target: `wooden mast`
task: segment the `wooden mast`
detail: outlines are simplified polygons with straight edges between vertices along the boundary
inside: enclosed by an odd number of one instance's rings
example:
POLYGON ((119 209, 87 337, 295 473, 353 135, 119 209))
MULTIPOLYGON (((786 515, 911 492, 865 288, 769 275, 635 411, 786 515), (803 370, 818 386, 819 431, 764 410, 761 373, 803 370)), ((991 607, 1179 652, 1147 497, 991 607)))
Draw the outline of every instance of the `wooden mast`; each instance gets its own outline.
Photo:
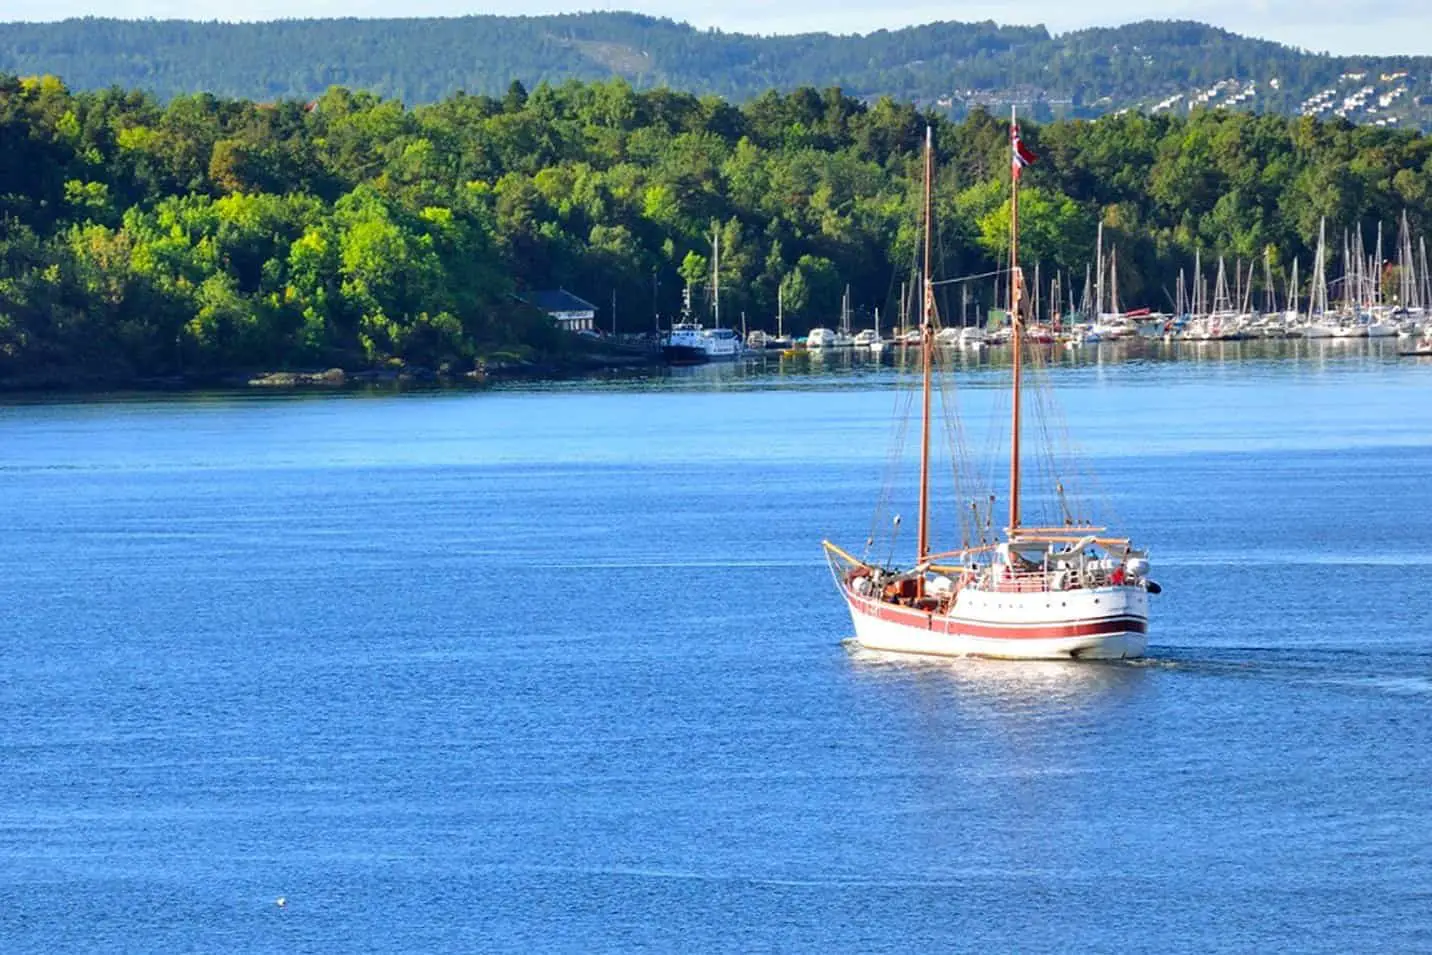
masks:
POLYGON ((1014 151, 1017 145, 1017 130, 1015 109, 1011 106, 1011 184, 1010 276, 1009 309, 1011 318, 1013 363, 1009 521, 1008 533, 1012 538, 1020 524, 1020 452, 1022 353, 1022 322, 1020 316, 1020 298, 1021 286, 1018 262, 1018 214, 1019 160, 1014 151))
POLYGON ((925 158, 924 205, 924 250, 922 268, 922 309, 921 344, 923 373, 922 396, 922 418, 917 552, 917 564, 924 562, 930 553, 929 538, 929 481, 931 426, 931 392, 934 336, 933 321, 933 290, 931 274, 932 242, 933 128, 927 126, 925 158))

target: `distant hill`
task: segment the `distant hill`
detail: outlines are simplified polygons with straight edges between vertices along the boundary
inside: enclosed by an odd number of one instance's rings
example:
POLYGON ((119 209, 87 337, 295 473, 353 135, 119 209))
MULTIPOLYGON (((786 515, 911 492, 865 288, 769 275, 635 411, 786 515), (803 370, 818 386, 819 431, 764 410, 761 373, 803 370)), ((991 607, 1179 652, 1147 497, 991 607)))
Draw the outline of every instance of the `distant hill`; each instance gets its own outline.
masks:
POLYGON ((434 102, 453 92, 501 94, 515 78, 530 88, 540 82, 625 76, 637 87, 664 86, 742 101, 772 89, 839 86, 848 94, 871 99, 884 95, 946 110, 957 118, 976 105, 997 108, 1020 102, 1037 118, 1097 115, 1131 108, 1178 112, 1201 106, 1332 117, 1379 125, 1432 127, 1432 57, 1336 57, 1311 53, 1192 22, 1147 22, 1052 36, 1042 27, 944 22, 859 36, 806 35, 765 37, 701 30, 671 20, 626 13, 591 13, 558 16, 302 20, 236 24, 182 21, 131 21, 89 18, 52 23, 0 23, 0 73, 58 75, 75 90, 118 86, 148 90, 164 99, 199 91, 263 101, 286 98, 310 99, 333 84, 364 89, 411 103, 434 102))

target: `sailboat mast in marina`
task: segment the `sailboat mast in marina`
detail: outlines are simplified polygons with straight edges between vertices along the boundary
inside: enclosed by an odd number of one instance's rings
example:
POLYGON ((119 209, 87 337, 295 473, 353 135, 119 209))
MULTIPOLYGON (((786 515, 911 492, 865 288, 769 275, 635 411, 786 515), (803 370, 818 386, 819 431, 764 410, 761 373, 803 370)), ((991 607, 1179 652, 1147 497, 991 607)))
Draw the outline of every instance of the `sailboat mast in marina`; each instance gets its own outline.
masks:
MULTIPOLYGON (((874 538, 866 542, 867 556, 858 557, 828 541, 824 545, 830 569, 851 614, 859 645, 872 650, 920 655, 1052 659, 1118 659, 1142 656, 1147 644, 1149 594, 1158 594, 1145 553, 1070 512, 1062 480, 1056 483, 1052 497, 1066 516, 1058 526, 1043 526, 1025 521, 1021 462, 1025 376, 1025 286, 1019 263, 1019 177, 1036 158, 1022 142, 1012 113, 1009 285, 1008 299, 1013 345, 1009 442, 1008 523, 1001 535, 992 529, 979 501, 994 501, 992 494, 957 506, 957 514, 974 513, 974 539, 965 539, 959 549, 936 549, 931 518, 932 396, 937 383, 933 370, 938 319, 934 296, 931 193, 934 171, 932 131, 926 136, 921 282, 921 408, 917 532, 913 564, 903 566, 868 559, 874 538)), ((1037 416, 1046 402, 1031 403, 1037 416)))

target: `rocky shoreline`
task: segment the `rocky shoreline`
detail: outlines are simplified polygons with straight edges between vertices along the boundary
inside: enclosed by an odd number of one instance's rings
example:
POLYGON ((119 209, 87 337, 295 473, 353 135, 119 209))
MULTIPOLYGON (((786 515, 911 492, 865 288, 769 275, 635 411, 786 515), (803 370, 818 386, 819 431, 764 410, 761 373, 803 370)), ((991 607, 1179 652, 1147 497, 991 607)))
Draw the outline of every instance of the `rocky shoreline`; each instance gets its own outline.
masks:
POLYGON ((445 387, 478 386, 502 381, 555 379, 660 366, 659 355, 645 353, 586 355, 541 361, 510 358, 480 359, 470 368, 455 368, 447 364, 436 369, 415 365, 395 364, 374 368, 240 371, 149 377, 63 373, 38 373, 12 378, 0 378, 0 393, 58 392, 91 392, 122 390, 145 391, 179 391, 216 389, 295 390, 332 389, 411 385, 445 387))

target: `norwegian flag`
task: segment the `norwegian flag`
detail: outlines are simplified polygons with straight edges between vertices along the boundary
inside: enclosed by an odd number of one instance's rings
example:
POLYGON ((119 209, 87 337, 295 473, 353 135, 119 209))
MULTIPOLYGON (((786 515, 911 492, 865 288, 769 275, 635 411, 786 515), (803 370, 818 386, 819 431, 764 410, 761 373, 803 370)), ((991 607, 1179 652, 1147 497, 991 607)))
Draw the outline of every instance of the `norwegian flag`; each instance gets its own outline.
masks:
POLYGON ((1012 165, 1012 174, 1015 179, 1019 178, 1022 169, 1032 164, 1037 160, 1037 156, 1024 145, 1021 140, 1017 123, 1011 123, 1012 165))

